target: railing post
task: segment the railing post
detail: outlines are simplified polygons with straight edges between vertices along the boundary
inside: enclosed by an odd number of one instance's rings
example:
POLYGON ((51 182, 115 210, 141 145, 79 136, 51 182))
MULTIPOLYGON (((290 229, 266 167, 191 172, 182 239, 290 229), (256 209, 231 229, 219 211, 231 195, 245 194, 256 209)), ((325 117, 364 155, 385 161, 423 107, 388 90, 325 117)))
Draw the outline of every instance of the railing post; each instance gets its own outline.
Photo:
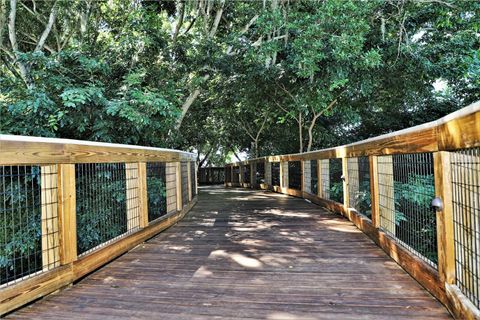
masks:
POLYGON ((342 164, 343 184, 343 201, 344 209, 348 211, 349 205, 349 186, 348 167, 348 158, 344 157, 342 159, 342 164))
POLYGON ((256 180, 257 165, 256 161, 252 161, 250 164, 250 187, 253 188, 257 188, 257 178, 256 180))
POLYGON ((166 164, 166 193, 167 209, 167 213, 173 213, 177 211, 177 179, 176 166, 176 162, 170 162, 166 164))
POLYGON ((138 189, 139 193, 140 221, 140 228, 144 228, 144 227, 148 226, 148 204, 147 173, 146 162, 138 162, 138 182, 139 184, 138 189))
POLYGON ((139 163, 125 163, 126 185, 126 190, 127 220, 127 230, 129 231, 134 230, 142 225, 142 202, 140 188, 140 174, 139 163))
POLYGON ((265 183, 267 186, 268 189, 272 184, 271 164, 269 161, 265 160, 264 169, 265 183))
POLYGON ((175 166, 176 186, 176 197, 177 211, 181 211, 182 209, 182 183, 181 166, 181 162, 177 161, 179 162, 175 162, 175 166))
POLYGON ((440 278, 443 282, 450 284, 455 284, 455 265, 453 211, 452 190, 450 153, 444 151, 434 152, 435 196, 441 199, 444 207, 437 211, 436 219, 437 225, 438 262, 438 267, 440 278))
POLYGON ((379 197, 378 195, 379 218, 379 224, 384 230, 388 231, 391 235, 395 236, 396 232, 395 209, 394 192, 393 159, 393 155, 383 156, 377 157, 378 190, 379 197))
POLYGON ((379 207, 379 190, 378 171, 377 156, 369 156, 369 162, 370 182, 371 204, 371 218, 372 224, 375 228, 379 228, 380 224, 379 207))
POLYGON ((49 270, 59 265, 59 232, 58 205, 58 180, 57 165, 46 165, 41 167, 41 230, 42 234, 41 238, 42 250, 42 256, 43 270, 49 270))
POLYGON ((76 193, 75 170, 75 164, 60 164, 58 167, 58 208, 59 226, 60 264, 63 265, 68 264, 76 260, 77 260, 77 238, 76 215, 76 193))

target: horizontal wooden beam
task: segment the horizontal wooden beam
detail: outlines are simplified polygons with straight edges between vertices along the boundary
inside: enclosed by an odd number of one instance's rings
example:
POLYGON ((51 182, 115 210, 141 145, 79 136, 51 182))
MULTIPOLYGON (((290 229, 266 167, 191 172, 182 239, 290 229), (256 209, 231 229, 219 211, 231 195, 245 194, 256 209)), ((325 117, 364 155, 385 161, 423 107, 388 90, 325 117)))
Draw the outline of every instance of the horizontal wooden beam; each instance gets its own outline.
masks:
POLYGON ((0 135, 0 165, 54 164, 67 163, 101 163, 124 162, 163 162, 192 161, 196 161, 196 154, 175 150, 127 145, 92 142, 66 139, 56 139, 18 136, 4 135, 0 135))
POLYGON ((236 166, 240 164, 244 165, 253 162, 265 161, 270 162, 293 161, 323 159, 379 155, 384 155, 446 151, 470 147, 475 147, 480 146, 480 102, 475 103, 435 121, 361 141, 342 146, 303 153, 280 155, 257 158, 229 164, 227 166, 236 166))

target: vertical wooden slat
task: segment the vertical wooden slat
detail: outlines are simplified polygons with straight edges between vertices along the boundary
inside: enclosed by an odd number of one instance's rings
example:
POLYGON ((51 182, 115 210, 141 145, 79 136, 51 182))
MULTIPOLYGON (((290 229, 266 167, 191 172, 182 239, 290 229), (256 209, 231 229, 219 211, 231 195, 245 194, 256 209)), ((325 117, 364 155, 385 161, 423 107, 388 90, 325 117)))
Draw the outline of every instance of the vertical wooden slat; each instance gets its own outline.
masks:
POLYGON ((177 211, 177 195, 176 162, 171 162, 166 164, 166 187, 167 213, 173 213, 177 211))
POLYGON ((250 184, 252 188, 256 188, 257 187, 256 174, 257 170, 257 166, 256 162, 251 162, 250 165, 250 184))
POLYGON ((182 203, 182 185, 181 166, 181 162, 175 162, 176 190, 176 195, 177 211, 181 211, 183 206, 182 203))
POLYGON ((138 167, 139 197, 139 201, 140 211, 139 209, 140 217, 140 227, 142 228, 148 226, 148 201, 147 178, 147 171, 145 162, 138 162, 138 167))
POLYGON ((75 164, 60 164, 58 167, 58 211, 59 223, 60 245, 60 263, 63 265, 71 263, 77 259, 77 241, 76 218, 76 193, 75 170, 75 164))
POLYGON ((139 169, 138 163, 126 163, 125 166, 126 176, 127 208, 127 230, 129 231, 134 230, 140 227, 141 213, 141 201, 139 191, 139 169))
POLYGON ((264 169, 265 183, 267 186, 271 186, 272 184, 271 164, 271 163, 267 161, 265 161, 264 169))
POLYGON ((379 209, 379 190, 378 171, 378 167, 377 156, 369 156, 370 183, 371 203, 371 208, 372 212, 371 216, 372 224, 375 228, 379 228, 380 224, 379 209))
POLYGON ((58 184, 57 165, 47 165, 45 166, 41 166, 41 230, 42 234, 41 238, 42 250, 42 258, 43 270, 48 270, 58 266, 60 262, 59 255, 59 226, 57 205, 58 203, 58 184))
POLYGON ((349 206, 349 186, 348 167, 348 158, 344 157, 343 159, 342 157, 342 164, 343 184, 343 201, 344 207, 346 210, 349 206))
POLYGON ((438 197, 442 199, 443 205, 443 209, 438 211, 436 216, 437 228, 438 258, 438 268, 441 281, 450 284, 455 284, 455 263, 454 240, 453 204, 452 197, 451 164, 449 152, 442 151, 434 153, 435 194, 438 197))
POLYGON ((379 206, 380 226, 394 236, 396 233, 394 192, 393 163, 393 157, 390 155, 386 156, 381 156, 377 158, 378 177, 379 193, 379 206))

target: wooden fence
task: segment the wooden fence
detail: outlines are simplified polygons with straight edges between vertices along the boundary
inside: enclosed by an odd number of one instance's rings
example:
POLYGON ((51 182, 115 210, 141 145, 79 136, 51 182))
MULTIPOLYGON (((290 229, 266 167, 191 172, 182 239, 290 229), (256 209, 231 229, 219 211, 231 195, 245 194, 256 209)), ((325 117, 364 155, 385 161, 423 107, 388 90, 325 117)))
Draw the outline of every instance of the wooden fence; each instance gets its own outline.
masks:
POLYGON ((173 150, 60 139, 50 139, 0 135, 0 316, 27 303, 70 284, 177 222, 190 210, 197 200, 196 167, 194 154, 173 150))
POLYGON ((307 199, 345 216, 372 239, 403 268, 436 297, 459 319, 480 319, 480 104, 478 102, 436 121, 343 146, 305 153, 265 157, 229 164, 225 168, 226 186, 266 189, 307 199))

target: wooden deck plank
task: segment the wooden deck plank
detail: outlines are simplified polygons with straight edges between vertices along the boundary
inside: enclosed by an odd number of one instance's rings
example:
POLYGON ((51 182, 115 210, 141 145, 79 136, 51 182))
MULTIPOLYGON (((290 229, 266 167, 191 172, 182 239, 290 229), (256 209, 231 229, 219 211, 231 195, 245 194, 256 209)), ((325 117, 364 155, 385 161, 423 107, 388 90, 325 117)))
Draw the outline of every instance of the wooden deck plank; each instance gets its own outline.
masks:
POLYGON ((367 237, 346 220, 302 199, 266 192, 209 187, 202 188, 198 204, 180 223, 136 248, 87 277, 74 286, 43 299, 8 316, 20 319, 56 319, 60 317, 72 317, 80 319, 137 319, 141 318, 168 319, 382 319, 447 319, 451 317, 444 307, 428 293, 367 237))

